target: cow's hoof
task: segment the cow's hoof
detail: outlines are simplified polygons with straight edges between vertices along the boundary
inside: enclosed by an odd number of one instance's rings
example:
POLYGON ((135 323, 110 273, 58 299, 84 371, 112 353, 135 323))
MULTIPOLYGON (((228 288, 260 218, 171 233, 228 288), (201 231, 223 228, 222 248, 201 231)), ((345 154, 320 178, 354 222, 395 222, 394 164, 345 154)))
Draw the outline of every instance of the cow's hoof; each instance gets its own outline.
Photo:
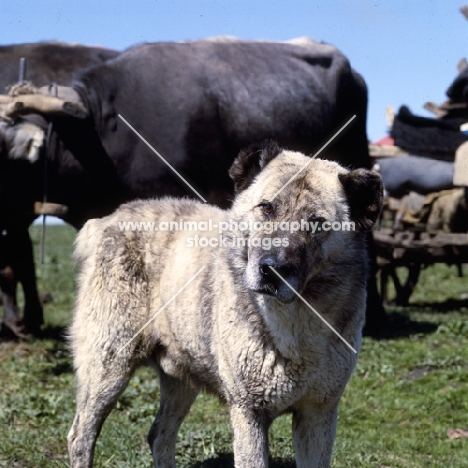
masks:
POLYGON ((37 324, 24 322, 22 325, 22 330, 27 336, 32 337, 41 337, 42 335, 42 331, 41 326, 37 324))
POLYGON ((0 336, 2 340, 29 340, 33 338, 34 334, 30 333, 26 327, 22 323, 10 322, 2 322, 0 330, 0 336))
POLYGON ((387 315, 383 308, 378 313, 372 314, 368 317, 366 317, 365 325, 363 331, 363 335, 377 339, 380 339, 388 337, 389 331, 389 324, 387 315))

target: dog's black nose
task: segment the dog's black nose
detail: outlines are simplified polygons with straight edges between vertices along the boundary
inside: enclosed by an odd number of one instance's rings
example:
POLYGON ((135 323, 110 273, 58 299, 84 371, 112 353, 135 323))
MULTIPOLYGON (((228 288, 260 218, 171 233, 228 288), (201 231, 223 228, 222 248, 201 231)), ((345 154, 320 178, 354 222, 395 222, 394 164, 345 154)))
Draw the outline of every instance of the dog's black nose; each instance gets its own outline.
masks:
POLYGON ((292 270, 292 266, 280 263, 273 255, 269 254, 262 257, 259 262, 259 266, 260 272, 264 280, 274 285, 276 288, 284 282, 278 275, 279 274, 285 279, 291 274, 292 270), (275 270, 273 272, 272 268, 275 270), (276 275, 275 271, 278 273, 276 275))
POLYGON ((276 269, 279 267, 277 260, 275 259, 273 255, 266 255, 261 258, 259 262, 259 266, 261 274, 265 276, 269 276, 273 275, 276 276, 270 267, 272 267, 276 269))

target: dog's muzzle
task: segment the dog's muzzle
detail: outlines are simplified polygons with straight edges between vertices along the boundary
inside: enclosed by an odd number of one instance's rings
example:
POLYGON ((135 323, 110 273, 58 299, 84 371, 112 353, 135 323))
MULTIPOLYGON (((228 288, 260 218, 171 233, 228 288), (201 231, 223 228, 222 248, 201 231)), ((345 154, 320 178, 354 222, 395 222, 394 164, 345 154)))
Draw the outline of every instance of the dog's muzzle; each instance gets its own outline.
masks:
POLYGON ((287 283, 297 290, 298 283, 297 272, 297 267, 291 264, 287 264, 280 262, 273 254, 267 254, 260 258, 258 266, 262 285, 260 292, 269 294, 275 297, 282 303, 287 303, 292 302, 295 298, 295 293, 287 283))

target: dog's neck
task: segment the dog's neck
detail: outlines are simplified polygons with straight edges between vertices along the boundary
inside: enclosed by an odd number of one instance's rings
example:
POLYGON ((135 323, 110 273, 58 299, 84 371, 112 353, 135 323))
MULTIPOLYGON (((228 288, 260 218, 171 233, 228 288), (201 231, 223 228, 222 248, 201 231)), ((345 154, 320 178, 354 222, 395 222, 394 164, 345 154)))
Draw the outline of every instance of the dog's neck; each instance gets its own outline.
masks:
POLYGON ((289 304, 283 304, 273 297, 261 294, 256 294, 256 300, 265 325, 268 331, 272 337, 278 350, 285 358, 295 360, 304 358, 305 351, 309 349, 311 341, 316 341, 320 335, 320 321, 306 305, 302 303, 299 299, 289 304))

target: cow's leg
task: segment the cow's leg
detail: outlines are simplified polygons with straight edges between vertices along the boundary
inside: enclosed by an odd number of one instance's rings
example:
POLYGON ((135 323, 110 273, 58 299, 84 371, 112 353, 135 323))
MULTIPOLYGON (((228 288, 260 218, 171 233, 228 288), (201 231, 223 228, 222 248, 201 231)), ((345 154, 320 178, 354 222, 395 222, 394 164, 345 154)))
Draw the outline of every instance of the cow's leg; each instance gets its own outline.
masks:
POLYGON ((24 309, 23 320, 24 326, 26 331, 33 334, 39 334, 42 326, 44 322, 42 305, 38 295, 34 260, 32 243, 27 228, 24 228, 15 233, 16 238, 15 241, 16 246, 14 264, 14 269, 23 288, 25 304, 24 309))
POLYGON ((182 422, 198 394, 198 390, 194 389, 186 383, 170 376, 161 371, 160 374, 160 405, 159 410, 149 432, 147 439, 153 455, 154 465, 157 468, 175 468, 175 450, 177 433, 182 422))
POLYGON ((230 416, 234 437, 234 455, 235 467, 244 468, 268 468, 268 431, 269 423, 265 417, 254 412, 238 406, 230 406, 230 416))
POLYGON ((376 275, 378 270, 377 266, 375 245, 371 231, 367 237, 370 261, 370 270, 367 281, 366 322, 365 320, 364 334, 372 336, 378 336, 386 332, 387 316, 382 303, 382 299, 378 292, 376 275))
POLYGON ((388 288, 389 272, 390 265, 387 264, 380 267, 379 273, 380 277, 380 291, 381 299, 383 304, 387 304, 388 302, 388 288))
MULTIPOLYGON (((104 350, 99 350, 94 347, 83 347, 79 350, 80 354, 75 360, 75 366, 78 361, 76 372, 77 387, 76 412, 73 424, 68 435, 68 446, 71 468, 89 468, 93 466, 93 458, 96 440, 104 422, 114 406, 119 396, 125 389, 133 372, 133 368, 129 365, 134 351, 127 348, 120 353, 111 345, 104 350)), ((108 345, 120 341, 115 337, 109 337, 108 345)))
POLYGON ((335 440, 337 417, 337 408, 326 409, 315 406, 305 406, 293 412, 293 442, 295 450, 296 464, 297 468, 328 468, 330 465, 333 445, 335 440))
POLYGON ((2 333, 9 335, 11 334, 17 337, 27 338, 27 336, 24 331, 21 322, 20 312, 17 306, 16 298, 17 282, 13 269, 9 266, 3 266, 0 270, 0 286, 2 294, 3 314, 2 329, 2 333))

